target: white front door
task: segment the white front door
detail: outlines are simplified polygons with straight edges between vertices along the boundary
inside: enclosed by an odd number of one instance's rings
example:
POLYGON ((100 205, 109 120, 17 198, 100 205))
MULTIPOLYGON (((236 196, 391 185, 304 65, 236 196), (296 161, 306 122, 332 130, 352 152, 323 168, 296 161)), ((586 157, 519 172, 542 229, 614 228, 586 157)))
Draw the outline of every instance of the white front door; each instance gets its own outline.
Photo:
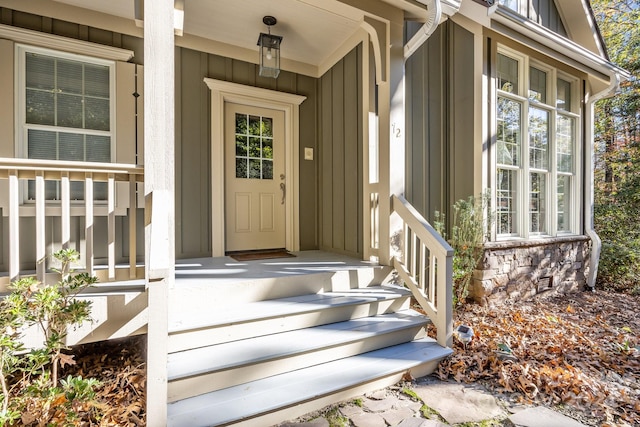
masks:
POLYGON ((225 251, 232 251, 285 248, 286 244, 285 227, 285 148, 284 115, 282 111, 230 103, 225 103, 224 135, 225 169, 225 251))

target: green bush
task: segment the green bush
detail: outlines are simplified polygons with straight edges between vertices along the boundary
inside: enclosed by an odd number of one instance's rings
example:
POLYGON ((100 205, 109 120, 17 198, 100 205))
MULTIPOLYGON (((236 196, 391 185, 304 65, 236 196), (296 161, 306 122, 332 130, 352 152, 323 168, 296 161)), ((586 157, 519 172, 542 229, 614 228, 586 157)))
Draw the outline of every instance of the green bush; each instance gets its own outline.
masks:
POLYGON ((489 212, 489 192, 477 197, 471 196, 467 199, 460 199, 453 206, 453 220, 450 233, 446 233, 445 216, 439 212, 435 212, 434 228, 445 238, 454 249, 453 268, 453 300, 455 305, 464 303, 468 295, 473 273, 483 256, 483 246, 487 238, 494 215, 489 212))
POLYGON ((0 426, 11 425, 67 425, 77 419, 79 410, 84 409, 95 396, 94 390, 98 384, 97 380, 70 376, 59 382, 59 368, 75 363, 72 354, 67 354, 66 337, 69 328, 90 319, 90 301, 76 299, 78 293, 97 282, 96 278, 84 273, 71 274, 71 264, 79 258, 77 251, 63 250, 52 255, 61 262, 60 280, 52 284, 44 284, 31 277, 21 278, 10 285, 10 294, 0 300, 0 384, 2 388, 2 407, 0 411, 0 426), (30 327, 36 327, 44 336, 42 346, 27 352, 22 343, 22 331, 30 327))

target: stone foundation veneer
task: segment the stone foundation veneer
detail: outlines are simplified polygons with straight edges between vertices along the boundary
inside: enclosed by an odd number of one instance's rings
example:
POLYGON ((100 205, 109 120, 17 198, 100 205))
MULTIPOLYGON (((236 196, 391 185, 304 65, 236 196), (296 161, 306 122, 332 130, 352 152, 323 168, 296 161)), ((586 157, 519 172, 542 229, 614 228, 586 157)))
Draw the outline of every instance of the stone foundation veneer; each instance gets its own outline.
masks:
POLYGON ((485 244, 484 255, 474 273, 469 298, 483 305, 496 305, 528 299, 541 292, 554 292, 565 293, 585 289, 588 274, 591 242, 587 236, 572 236, 524 241, 492 242, 485 244))

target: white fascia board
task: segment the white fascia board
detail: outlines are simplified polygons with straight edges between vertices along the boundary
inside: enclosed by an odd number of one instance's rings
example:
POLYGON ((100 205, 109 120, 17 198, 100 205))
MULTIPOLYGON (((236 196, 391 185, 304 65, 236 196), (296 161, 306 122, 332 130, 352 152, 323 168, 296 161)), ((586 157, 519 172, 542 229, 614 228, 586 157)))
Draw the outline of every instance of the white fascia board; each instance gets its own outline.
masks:
POLYGON ((130 50, 108 46, 90 42, 63 37, 6 25, 0 23, 0 39, 6 39, 18 43, 42 47, 110 60, 126 62, 133 58, 134 52, 130 50))
POLYGON ((631 76, 630 73, 612 63, 577 44, 518 14, 504 7, 498 7, 495 13, 491 15, 492 21, 492 29, 498 32, 502 32, 500 26, 495 26, 494 23, 503 24, 501 25, 519 33, 536 42, 604 75, 609 76, 613 73, 619 76, 620 81, 628 80, 631 76))

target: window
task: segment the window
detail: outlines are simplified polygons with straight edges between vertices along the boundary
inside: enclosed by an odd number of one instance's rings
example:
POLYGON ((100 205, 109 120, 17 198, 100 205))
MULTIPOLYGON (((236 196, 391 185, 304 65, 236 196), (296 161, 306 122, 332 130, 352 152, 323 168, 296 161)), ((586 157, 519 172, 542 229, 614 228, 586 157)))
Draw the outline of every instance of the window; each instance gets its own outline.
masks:
POLYGON ((578 231, 578 210, 577 171, 579 166, 577 159, 578 122, 580 118, 576 96, 577 79, 523 55, 501 48, 496 57, 496 82, 497 86, 495 164, 496 234, 498 238, 524 238, 574 233, 578 231))
POLYGON ((236 113, 235 148, 236 154, 235 158, 236 164, 236 178, 241 178, 271 180, 273 179, 273 118, 236 113))
MULTIPOLYGON (((20 45, 18 49, 19 125, 19 151, 23 157, 31 159, 94 162, 112 162, 113 153, 113 128, 114 66, 113 62, 20 45)), ((46 181, 46 200, 57 200, 61 197, 58 182, 46 181)), ((80 182, 71 182, 71 199, 84 199, 84 184, 80 182)), ((97 200, 106 199, 106 185, 96 183, 95 196, 97 200)), ((27 188, 27 199, 35 199, 35 187, 32 181, 27 188)))

